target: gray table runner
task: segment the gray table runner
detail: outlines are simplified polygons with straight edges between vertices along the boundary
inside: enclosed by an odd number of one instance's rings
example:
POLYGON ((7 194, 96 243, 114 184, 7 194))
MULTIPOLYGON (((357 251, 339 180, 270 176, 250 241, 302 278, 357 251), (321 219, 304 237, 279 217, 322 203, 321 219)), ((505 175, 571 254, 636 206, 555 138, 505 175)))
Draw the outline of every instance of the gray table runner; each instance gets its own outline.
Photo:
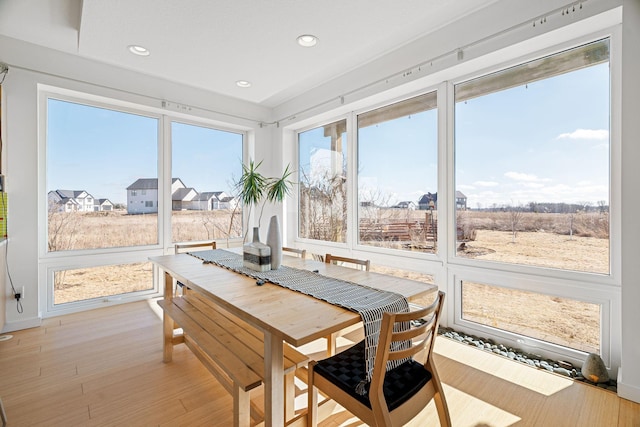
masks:
MULTIPOLYGON (((359 313, 363 322, 365 334, 365 350, 367 377, 366 382, 371 380, 383 312, 409 312, 409 307, 406 298, 399 294, 369 287, 364 285, 326 276, 307 270, 293 268, 282 265, 279 269, 262 272, 254 271, 243 266, 242 255, 220 249, 206 251, 190 252, 190 255, 202 260, 206 263, 210 263, 256 279, 275 284, 325 301, 350 310, 359 313)), ((391 369, 401 364, 402 360, 388 363, 387 369, 391 369)), ((362 386, 359 391, 364 392, 362 386)))

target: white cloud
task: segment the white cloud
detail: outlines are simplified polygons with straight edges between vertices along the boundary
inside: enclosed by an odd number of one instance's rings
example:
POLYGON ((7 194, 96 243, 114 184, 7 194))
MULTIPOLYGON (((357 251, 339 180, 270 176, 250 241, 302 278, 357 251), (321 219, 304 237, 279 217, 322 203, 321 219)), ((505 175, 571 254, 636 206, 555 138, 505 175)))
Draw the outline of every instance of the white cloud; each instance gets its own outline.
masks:
POLYGON ((551 180, 545 179, 540 178, 533 174, 522 173, 518 172, 510 171, 504 174, 505 177, 512 179, 516 181, 531 182, 547 182, 551 180))
POLYGON ((474 190, 477 188, 473 185, 463 184, 459 184, 455 186, 457 190, 474 190))
POLYGON ((602 129, 576 129, 575 131, 568 133, 563 133, 558 135, 557 139, 588 140, 607 140, 609 136, 608 130, 602 129))
POLYGON ((492 181, 477 181, 473 183, 474 186, 483 187, 495 187, 499 185, 499 183, 492 181))
POLYGON ((527 188, 533 188, 531 189, 543 188, 544 186, 545 185, 540 183, 534 182, 528 182, 523 185, 527 188))

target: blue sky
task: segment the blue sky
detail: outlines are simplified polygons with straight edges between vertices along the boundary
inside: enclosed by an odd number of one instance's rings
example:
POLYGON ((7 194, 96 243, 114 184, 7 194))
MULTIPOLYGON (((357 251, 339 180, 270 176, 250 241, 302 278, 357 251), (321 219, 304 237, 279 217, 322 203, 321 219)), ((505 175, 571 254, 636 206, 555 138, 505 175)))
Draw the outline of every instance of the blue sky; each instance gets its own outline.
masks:
MULTIPOLYGON (((474 208, 547 202, 588 203, 595 205, 602 200, 609 202, 609 77, 608 62, 566 74, 457 103, 455 109, 455 187, 468 197, 468 206, 474 208)), ((157 177, 157 161, 158 119, 54 100, 50 100, 48 114, 47 189, 86 190, 97 198, 108 198, 115 203, 126 202, 126 187, 139 178, 157 177)), ((359 129, 358 177, 361 200, 373 200, 388 205, 407 200, 417 202, 422 194, 437 192, 437 111, 431 110, 359 129)), ((232 181, 241 175, 242 135, 179 123, 172 123, 173 167, 172 176, 181 178, 186 186, 195 188, 198 192, 231 190, 232 181)), ((300 157, 307 163, 313 151, 317 161, 329 147, 330 140, 320 129, 303 133, 300 157)))
POLYGON ((456 188, 467 195, 470 208, 488 207, 494 204, 518 205, 533 202, 589 202, 595 205, 599 200, 609 201, 609 80, 608 62, 573 72, 462 102, 456 104, 456 153, 456 188))
MULTIPOLYGON (((85 190, 97 198, 107 198, 114 203, 126 203, 126 188, 139 178, 156 178, 158 173, 158 119, 51 99, 48 105, 47 166, 47 190, 85 190)), ((173 176, 181 178, 186 186, 195 188, 198 192, 230 190, 230 177, 238 178, 241 172, 242 148, 242 135, 173 122, 173 176)))
MULTIPOLYGON (((470 208, 526 205, 531 202, 544 203, 588 203, 596 206, 599 201, 609 202, 609 77, 608 62, 569 73, 460 102, 455 106, 455 188, 467 195, 470 208)), ((358 185, 361 200, 373 200, 384 205, 392 205, 400 201, 416 201, 426 192, 437 192, 437 111, 423 112, 359 129, 358 185)), ((316 152, 329 149, 330 139, 320 131, 304 133, 304 142, 301 146, 301 156, 309 158, 309 150, 316 152)))

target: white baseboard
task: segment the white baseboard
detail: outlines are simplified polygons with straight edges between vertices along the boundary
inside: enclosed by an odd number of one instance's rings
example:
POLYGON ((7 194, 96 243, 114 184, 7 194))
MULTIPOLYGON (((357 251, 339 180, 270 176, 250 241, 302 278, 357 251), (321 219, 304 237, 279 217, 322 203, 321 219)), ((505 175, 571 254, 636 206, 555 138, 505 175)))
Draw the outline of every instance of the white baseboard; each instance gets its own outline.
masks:
POLYGON ((618 372, 617 383, 617 393, 619 397, 636 402, 636 403, 640 403, 640 389, 637 385, 633 385, 625 384, 623 380, 622 372, 622 368, 619 368, 618 372))
POLYGON ((3 333, 11 332, 26 329, 33 328, 41 326, 42 321, 43 320, 39 317, 23 320, 16 322, 9 322, 5 323, 4 327, 1 332, 3 333))

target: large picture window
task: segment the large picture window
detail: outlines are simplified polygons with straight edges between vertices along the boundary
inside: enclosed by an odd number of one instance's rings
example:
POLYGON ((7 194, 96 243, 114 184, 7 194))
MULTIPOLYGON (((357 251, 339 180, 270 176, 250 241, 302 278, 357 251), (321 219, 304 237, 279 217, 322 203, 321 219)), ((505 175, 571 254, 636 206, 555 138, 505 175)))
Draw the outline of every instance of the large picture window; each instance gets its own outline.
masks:
POLYGON ((437 246, 437 208, 438 204, 437 189, 437 96, 432 92, 358 115, 358 197, 359 243, 379 247, 435 253, 437 246))
POLYGON ((174 242, 235 238, 242 236, 242 214, 241 207, 234 189, 234 180, 238 180, 242 172, 243 134, 236 133, 172 121, 171 128, 172 152, 172 181, 171 188, 172 210, 172 237, 174 242))
POLYGON ((160 120, 156 118, 50 98, 47 103, 47 192, 48 234, 47 251, 52 252, 147 245, 158 244, 157 200, 158 130, 160 120))
POLYGON ((347 230, 347 138, 346 119, 300 133, 298 134, 299 159, 299 237, 335 242, 345 242, 347 230))
POLYGON ((567 347, 588 353, 600 353, 601 323, 601 309, 599 305, 568 298, 545 295, 540 293, 506 288, 473 282, 463 281, 461 285, 462 307, 462 318, 488 327, 505 330, 519 335, 536 339, 567 347))
MULTIPOLYGON (((47 241, 46 248, 49 253, 98 250, 112 248, 128 248, 158 244, 158 166, 159 118, 125 112, 48 97, 47 102, 46 153, 47 241)), ((88 266, 84 268, 67 268, 55 271, 52 278, 52 305, 60 305, 121 295, 153 291, 152 271, 149 263, 133 263, 112 265, 88 266)))
POLYGON ((601 40, 466 82, 455 85, 455 171, 457 243, 457 257, 602 274, 610 274, 609 250, 610 154, 609 132, 610 110, 609 40, 601 40))

